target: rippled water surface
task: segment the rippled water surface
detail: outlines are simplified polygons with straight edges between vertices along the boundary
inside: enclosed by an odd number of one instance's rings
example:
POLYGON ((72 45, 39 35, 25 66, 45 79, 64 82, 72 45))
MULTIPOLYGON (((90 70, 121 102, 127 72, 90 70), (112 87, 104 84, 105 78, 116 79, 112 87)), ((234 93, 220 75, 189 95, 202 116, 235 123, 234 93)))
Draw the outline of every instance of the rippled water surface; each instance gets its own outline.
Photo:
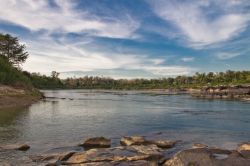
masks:
POLYGON ((78 90, 57 90, 53 91, 43 91, 48 98, 33 105, 28 108, 4 110, 0 110, 0 140, 1 144, 18 142, 25 142, 31 145, 31 149, 28 153, 42 152, 55 147, 72 146, 87 137, 94 136, 106 136, 118 140, 119 136, 138 134, 149 136, 159 136, 170 139, 178 139, 195 142, 200 142, 225 147, 231 147, 240 142, 249 141, 250 137, 250 103, 237 101, 213 100, 204 100, 193 98, 188 95, 161 95, 145 94, 132 91, 114 91, 110 92, 100 91, 78 90))

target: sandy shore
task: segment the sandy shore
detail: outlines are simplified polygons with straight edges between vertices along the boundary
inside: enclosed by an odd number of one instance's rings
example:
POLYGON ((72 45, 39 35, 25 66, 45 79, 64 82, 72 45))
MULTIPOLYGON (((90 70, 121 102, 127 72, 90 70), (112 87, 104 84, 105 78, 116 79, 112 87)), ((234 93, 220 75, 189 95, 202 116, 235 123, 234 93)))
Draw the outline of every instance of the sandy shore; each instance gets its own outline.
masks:
POLYGON ((42 96, 37 90, 27 90, 18 88, 14 88, 9 86, 0 85, 0 110, 2 110, 8 108, 21 107, 30 105, 40 100, 42 96))

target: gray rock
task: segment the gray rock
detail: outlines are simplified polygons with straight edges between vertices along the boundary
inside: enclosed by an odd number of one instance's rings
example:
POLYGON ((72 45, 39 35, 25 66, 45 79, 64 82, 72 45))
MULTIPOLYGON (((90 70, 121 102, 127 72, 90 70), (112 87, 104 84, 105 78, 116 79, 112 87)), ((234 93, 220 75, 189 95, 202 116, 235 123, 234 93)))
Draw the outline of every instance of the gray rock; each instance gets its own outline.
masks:
POLYGON ((33 156, 29 156, 29 157, 33 162, 40 163, 46 163, 47 166, 52 165, 57 165, 61 163, 61 162, 66 160, 70 158, 75 152, 63 152, 61 153, 52 153, 39 155, 33 156))

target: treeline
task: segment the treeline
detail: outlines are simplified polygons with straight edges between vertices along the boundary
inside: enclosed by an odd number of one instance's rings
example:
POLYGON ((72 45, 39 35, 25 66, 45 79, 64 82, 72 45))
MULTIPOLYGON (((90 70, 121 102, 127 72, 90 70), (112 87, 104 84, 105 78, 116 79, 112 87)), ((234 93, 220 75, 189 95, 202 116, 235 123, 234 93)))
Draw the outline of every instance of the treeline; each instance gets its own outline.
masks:
POLYGON ((96 77, 88 76, 80 78, 68 78, 61 81, 65 88, 69 88, 98 89, 153 89, 176 88, 198 88, 206 86, 235 85, 250 84, 250 71, 232 71, 228 70, 230 71, 215 73, 211 72, 207 73, 197 73, 192 76, 178 76, 174 78, 150 79, 121 79, 117 80, 110 78, 100 77, 96 77))
POLYGON ((51 76, 47 76, 36 73, 32 73, 24 72, 25 74, 31 81, 34 86, 40 89, 112 89, 125 90, 148 89, 167 89, 174 88, 172 89, 195 88, 200 88, 206 86, 220 86, 241 85, 250 84, 250 71, 232 71, 228 70, 230 71, 215 73, 211 72, 207 73, 196 73, 192 76, 178 76, 174 78, 150 79, 120 79, 116 80, 111 78, 105 77, 99 77, 87 76, 79 78, 75 78, 59 79, 59 73, 53 71, 51 76))

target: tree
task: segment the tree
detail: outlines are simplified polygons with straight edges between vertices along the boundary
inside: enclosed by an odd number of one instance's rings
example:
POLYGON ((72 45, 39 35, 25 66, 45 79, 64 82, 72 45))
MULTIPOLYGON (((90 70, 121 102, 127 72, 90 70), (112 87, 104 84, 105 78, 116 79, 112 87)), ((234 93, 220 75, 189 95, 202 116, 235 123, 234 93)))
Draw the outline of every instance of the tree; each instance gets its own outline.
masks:
POLYGON ((0 57, 7 59, 12 65, 18 67, 23 63, 25 62, 28 57, 28 53, 24 44, 20 44, 18 38, 16 37, 12 37, 11 35, 7 34, 1 34, 0 32, 0 57))
POLYGON ((56 72, 57 71, 52 71, 51 73, 51 77, 54 79, 58 79, 60 73, 56 72))

